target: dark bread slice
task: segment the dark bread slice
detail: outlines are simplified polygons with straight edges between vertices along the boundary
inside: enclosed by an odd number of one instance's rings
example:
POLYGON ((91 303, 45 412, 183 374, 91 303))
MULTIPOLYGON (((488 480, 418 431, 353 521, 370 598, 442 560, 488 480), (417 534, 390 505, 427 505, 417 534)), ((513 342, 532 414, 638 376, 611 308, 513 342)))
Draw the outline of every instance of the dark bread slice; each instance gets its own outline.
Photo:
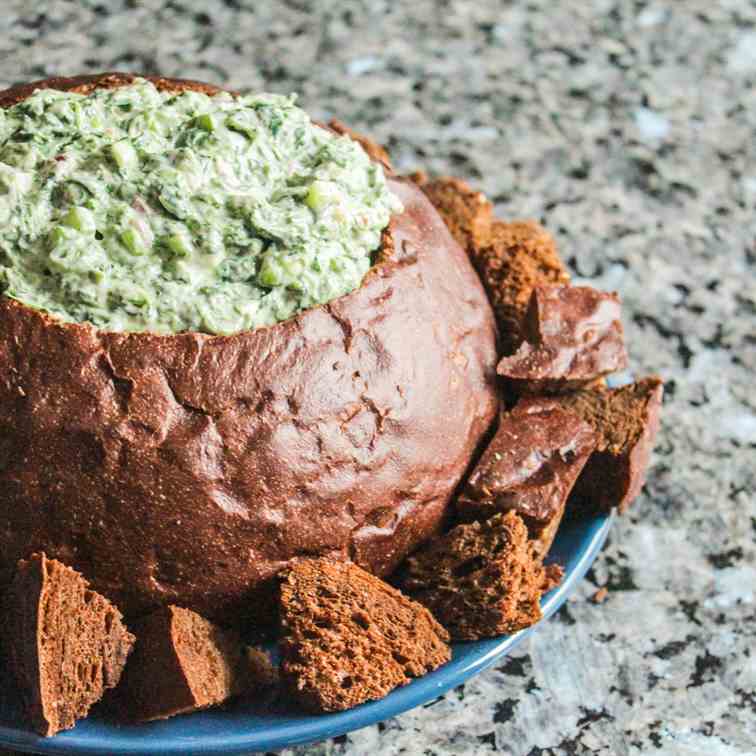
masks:
POLYGON ((369 157, 375 161, 380 163, 389 171, 393 172, 393 168, 391 164, 389 155, 385 148, 373 140, 353 130, 337 119, 333 119, 328 122, 328 127, 333 131, 337 133, 348 137, 354 141, 358 142, 369 157))
POLYGON ((119 692, 121 699, 119 708, 132 720, 145 721, 168 718, 180 714, 216 706, 249 688, 251 676, 240 637, 233 631, 224 630, 191 610, 171 605, 162 608, 134 623, 133 627, 137 640, 134 651, 127 665, 119 692))
POLYGON ((395 688, 440 666, 449 660, 448 635, 426 608, 410 600, 397 590, 350 562, 321 558, 297 560, 281 580, 281 601, 283 636, 281 640, 282 678, 292 697, 307 709, 315 711, 333 711, 344 710, 368 701, 381 698, 395 688))
POLYGON ((597 442, 597 434, 589 424, 573 413, 558 407, 541 407, 534 401, 529 415, 511 413, 502 415, 499 428, 469 478, 456 503, 457 513, 462 521, 485 519, 498 512, 516 511, 526 524, 537 555, 543 557, 548 552, 562 518, 568 496, 597 442))
POLYGON ((612 389, 599 385, 549 399, 523 399, 515 406, 514 414, 528 412, 548 406, 559 406, 575 413, 591 425, 598 434, 598 443, 577 481, 570 496, 568 507, 583 511, 608 511, 615 506, 623 513, 640 491, 644 482, 646 469, 659 425, 664 383, 658 376, 651 376, 619 388, 612 389))
POLYGON ((497 514, 487 520, 458 525, 449 532, 434 539, 406 561, 401 583, 406 593, 430 609, 455 640, 475 640, 518 631, 535 623, 541 618, 540 599, 545 588, 552 587, 539 558, 535 555, 523 520, 515 511, 497 514))
POLYGON ((610 373, 624 369, 627 365, 627 356, 624 345, 619 298, 615 293, 605 293, 589 287, 555 286, 536 286, 532 292, 523 325, 523 341, 514 354, 501 359, 496 372, 510 381, 517 394, 559 393, 580 388, 610 373))
POLYGON ((461 179, 453 177, 439 177, 431 179, 423 172, 416 172, 409 177, 420 187, 439 213, 457 242, 469 253, 489 244, 493 219, 493 207, 483 193, 475 190, 461 179))
POLYGON ((88 583, 81 574, 42 553, 37 553, 18 564, 14 578, 4 598, 3 643, 10 668, 18 683, 30 722, 36 731, 49 737, 59 731, 72 728, 77 720, 86 716, 91 706, 101 698, 106 690, 117 684, 135 639, 123 625, 121 613, 104 597, 88 589, 88 583))

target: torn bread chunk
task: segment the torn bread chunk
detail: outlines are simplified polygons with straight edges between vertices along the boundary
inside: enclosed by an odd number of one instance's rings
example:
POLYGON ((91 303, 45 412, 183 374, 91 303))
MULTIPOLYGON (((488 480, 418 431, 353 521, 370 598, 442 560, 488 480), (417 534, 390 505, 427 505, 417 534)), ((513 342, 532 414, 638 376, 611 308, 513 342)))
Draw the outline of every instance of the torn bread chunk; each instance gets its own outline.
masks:
POLYGON ((535 554, 522 518, 514 511, 497 514, 487 520, 458 525, 446 534, 437 537, 408 559, 402 578, 402 586, 407 593, 429 609, 455 640, 474 640, 512 633, 532 625, 541 618, 540 599, 550 580, 545 574, 540 558, 535 554))
POLYGON ((162 608, 134 623, 133 627, 137 640, 134 651, 127 665, 118 693, 123 696, 120 708, 136 721, 147 721, 161 719, 218 705, 246 690, 250 684, 249 667, 245 661, 243 644, 235 632, 223 629, 189 609, 171 605, 162 608))
POLYGON ((502 414, 499 428, 469 478, 456 503, 458 517, 464 521, 487 518, 498 512, 516 511, 526 524, 537 555, 543 557, 548 552, 562 518, 568 496, 597 442, 597 434, 589 424, 573 413, 558 407, 540 405, 534 400, 528 414, 502 414))
POLYGON ((548 406, 560 407, 574 413, 591 425, 598 435, 597 445, 584 467, 570 495, 568 506, 574 510, 607 512, 615 506, 622 514, 638 494, 644 483, 646 470, 659 426, 663 392, 663 382, 658 376, 651 376, 619 388, 612 389, 599 385, 551 398, 529 398, 520 400, 513 411, 514 415, 539 411, 548 406))
POLYGON ((536 286, 532 292, 528 309, 523 322, 523 340, 515 353, 502 358, 497 367, 498 374, 509 380, 518 394, 559 393, 580 388, 610 373, 627 368, 627 359, 620 316, 620 302, 616 293, 605 293, 589 287, 564 286, 536 286))
POLYGON ((426 608, 404 596, 399 591, 350 562, 321 559, 300 559, 286 573, 281 582, 281 606, 283 633, 281 642, 282 678, 291 696, 305 708, 312 711, 336 711, 348 709, 370 700, 382 698, 392 690, 435 669, 450 659, 449 636, 426 608))
POLYGON ((80 573, 43 553, 37 553, 19 562, 12 582, 3 600, 3 645, 10 668, 16 679, 30 723, 39 734, 48 736, 73 727, 77 720, 87 716, 91 706, 101 699, 105 691, 118 683, 135 639, 122 623, 122 615, 106 598, 88 588, 88 583, 80 573))

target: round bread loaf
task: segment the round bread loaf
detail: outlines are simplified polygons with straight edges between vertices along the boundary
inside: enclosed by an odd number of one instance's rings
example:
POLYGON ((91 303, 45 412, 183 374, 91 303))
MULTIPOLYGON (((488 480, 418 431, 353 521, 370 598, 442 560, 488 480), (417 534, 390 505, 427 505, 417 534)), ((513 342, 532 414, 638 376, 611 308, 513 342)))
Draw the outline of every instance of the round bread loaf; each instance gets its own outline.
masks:
MULTIPOLYGON (((348 558, 372 572, 383 576, 441 525, 450 497, 497 413, 495 327, 492 312, 476 274, 432 206, 414 185, 389 175, 389 185, 405 206, 384 234, 379 260, 357 291, 272 326, 227 336, 106 332, 89 325, 63 322, 0 294, 0 585, 7 580, 17 560, 39 550, 79 570, 127 614, 135 615, 158 605, 178 604, 231 623, 246 615, 260 623, 270 618, 266 600, 274 577, 294 556, 324 555, 348 558)), ((41 86, 83 92, 131 83, 132 75, 108 74, 102 76, 58 79, 12 88, 0 94, 0 106, 10 106, 41 86)), ((160 89, 217 92, 207 84, 161 78, 152 80, 160 89)))

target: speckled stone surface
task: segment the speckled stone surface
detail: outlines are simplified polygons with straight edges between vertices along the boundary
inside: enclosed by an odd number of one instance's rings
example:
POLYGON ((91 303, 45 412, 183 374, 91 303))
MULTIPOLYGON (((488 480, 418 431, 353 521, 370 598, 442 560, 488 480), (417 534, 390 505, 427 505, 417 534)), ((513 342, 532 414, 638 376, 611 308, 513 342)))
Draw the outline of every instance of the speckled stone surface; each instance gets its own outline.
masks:
POLYGON ((290 756, 422 754, 667 754, 719 756, 756 753, 756 547, 756 4, 747 0, 640 2, 628 0, 497 2, 389 2, 206 0, 52 3, 5 0, 0 15, 0 84, 60 74, 118 69, 194 77, 241 88, 299 92, 303 103, 315 116, 334 115, 387 143, 399 168, 453 173, 468 178, 494 198, 502 217, 538 217, 555 233, 575 275, 597 286, 620 291, 630 351, 636 372, 659 371, 668 384, 662 431, 646 491, 621 523, 578 594, 514 656, 431 705, 326 744, 284 752, 290 756), (603 585, 609 596, 600 606, 589 599, 603 585))

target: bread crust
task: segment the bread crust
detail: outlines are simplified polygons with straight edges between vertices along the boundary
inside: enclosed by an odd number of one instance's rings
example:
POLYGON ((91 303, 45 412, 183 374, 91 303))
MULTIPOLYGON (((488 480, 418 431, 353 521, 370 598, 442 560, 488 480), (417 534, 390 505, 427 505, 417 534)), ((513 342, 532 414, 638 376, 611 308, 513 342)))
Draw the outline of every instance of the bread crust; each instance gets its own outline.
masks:
MULTIPOLYGON (((385 575, 441 525, 452 492, 498 411, 494 317, 476 274, 432 206, 411 182, 388 176, 390 187, 401 198, 406 211, 393 218, 383 246, 394 254, 371 271, 359 289, 327 305, 310 309, 274 326, 234 335, 119 333, 63 322, 0 295, 0 585, 18 559, 38 549, 75 567, 129 615, 174 602, 225 622, 241 621, 241 606, 252 605, 258 623, 269 618, 274 575, 294 557, 313 554, 352 559, 373 573, 385 575)), ((82 92, 128 84, 135 76, 107 73, 100 76, 54 79, 17 87, 0 94, 0 107, 19 102, 41 85, 82 92)), ((215 86, 174 79, 151 78, 161 89, 216 92, 215 86)))

